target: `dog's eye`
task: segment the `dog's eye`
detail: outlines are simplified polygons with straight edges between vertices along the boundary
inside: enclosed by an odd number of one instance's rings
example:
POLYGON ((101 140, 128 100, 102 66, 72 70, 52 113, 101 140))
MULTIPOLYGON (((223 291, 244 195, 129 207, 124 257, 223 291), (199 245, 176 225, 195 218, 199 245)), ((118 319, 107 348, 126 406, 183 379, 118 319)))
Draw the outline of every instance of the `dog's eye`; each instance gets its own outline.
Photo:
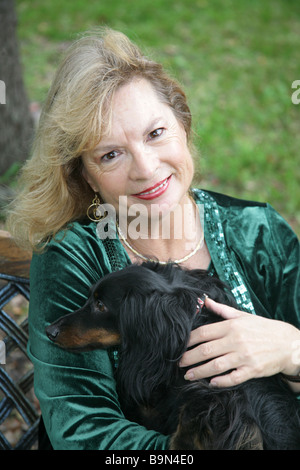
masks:
POLYGON ((96 306, 97 308, 100 312, 104 312, 108 310, 107 309, 105 305, 101 300, 97 300, 96 302, 96 306))

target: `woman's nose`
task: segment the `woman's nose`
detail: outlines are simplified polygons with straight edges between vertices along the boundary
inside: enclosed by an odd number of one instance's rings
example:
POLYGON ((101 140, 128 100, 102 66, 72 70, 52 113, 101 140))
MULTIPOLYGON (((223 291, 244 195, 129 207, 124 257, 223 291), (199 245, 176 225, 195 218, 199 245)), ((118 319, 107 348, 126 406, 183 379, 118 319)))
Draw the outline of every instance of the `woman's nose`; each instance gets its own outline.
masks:
POLYGON ((155 173, 158 166, 158 157, 154 149, 145 149, 145 147, 138 147, 132 154, 132 158, 130 172, 130 178, 135 180, 142 179, 146 179, 150 180, 155 173))

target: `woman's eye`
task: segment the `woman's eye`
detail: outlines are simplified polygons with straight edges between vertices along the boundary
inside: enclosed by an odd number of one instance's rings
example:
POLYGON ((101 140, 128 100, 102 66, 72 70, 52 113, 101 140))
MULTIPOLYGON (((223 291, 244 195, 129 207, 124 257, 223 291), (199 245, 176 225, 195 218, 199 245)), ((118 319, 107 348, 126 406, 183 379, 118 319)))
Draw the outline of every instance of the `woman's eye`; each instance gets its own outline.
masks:
POLYGON ((164 130, 164 128, 159 128, 149 133, 149 135, 150 139, 154 139, 161 136, 164 130))
POLYGON ((101 160, 107 161, 112 160, 118 156, 118 155, 117 151, 112 151, 106 154, 101 157, 101 160))

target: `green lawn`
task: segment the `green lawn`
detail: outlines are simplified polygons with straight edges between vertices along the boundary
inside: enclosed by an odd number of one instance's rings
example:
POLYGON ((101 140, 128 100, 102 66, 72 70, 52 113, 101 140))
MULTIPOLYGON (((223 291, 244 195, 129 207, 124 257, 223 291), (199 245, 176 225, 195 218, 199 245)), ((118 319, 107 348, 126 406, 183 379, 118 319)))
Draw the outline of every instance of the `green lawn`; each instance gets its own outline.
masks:
POLYGON ((19 34, 27 89, 31 100, 42 102, 63 49, 79 32, 104 24, 124 32, 156 59, 163 62, 182 83, 188 95, 194 118, 195 139, 199 152, 196 181, 197 185, 243 198, 270 202, 292 225, 296 231, 300 233, 299 151, 300 147, 300 107, 291 102, 292 82, 300 78, 300 0, 111 0, 71 0, 16 0, 19 23, 19 34))

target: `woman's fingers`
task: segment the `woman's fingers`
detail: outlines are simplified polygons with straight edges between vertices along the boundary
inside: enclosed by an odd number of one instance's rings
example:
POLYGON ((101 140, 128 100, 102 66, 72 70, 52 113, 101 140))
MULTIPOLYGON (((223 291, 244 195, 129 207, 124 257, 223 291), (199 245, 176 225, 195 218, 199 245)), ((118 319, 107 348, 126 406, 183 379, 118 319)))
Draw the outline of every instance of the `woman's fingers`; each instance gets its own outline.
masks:
POLYGON ((222 304, 216 302, 209 298, 206 298, 205 302, 205 306, 210 310, 225 319, 232 319, 237 318, 243 315, 250 315, 246 313, 238 310, 232 307, 222 304))
POLYGON ((201 365, 195 366, 188 370, 185 376, 186 380, 195 380, 207 377, 212 377, 211 382, 212 385, 225 387, 235 385, 242 382, 250 377, 248 367, 244 367, 242 357, 239 353, 236 341, 236 337, 232 336, 233 325, 237 323, 234 320, 249 316, 249 314, 235 309, 226 305, 220 304, 208 298, 205 301, 205 306, 210 310, 222 317, 224 321, 219 322, 202 326, 192 331, 188 345, 189 347, 196 346, 185 352, 180 362, 180 367, 188 367, 201 362, 205 362, 201 365))
POLYGON ((246 367, 240 367, 239 369, 235 369, 230 372, 230 373, 212 378, 210 381, 211 386, 220 387, 229 387, 237 385, 242 383, 250 379, 251 375, 246 367))
MULTIPOLYGON (((227 334, 227 329, 229 326, 224 320, 223 322, 215 323, 202 326, 192 331, 188 345, 190 347, 196 344, 209 341, 220 338, 227 334)), ((223 318, 225 320, 229 320, 234 319, 240 317, 244 315, 248 316, 249 314, 235 309, 235 308, 222 304, 216 302, 209 298, 206 298, 205 305, 209 310, 223 318)))
POLYGON ((188 347, 201 343, 205 343, 213 340, 221 338, 224 334, 224 327, 226 327, 225 322, 215 323, 202 326, 192 331, 189 340, 188 347))
POLYGON ((215 340, 210 340, 206 342, 199 344, 185 352, 179 364, 181 368, 182 367, 188 367, 194 364, 216 358, 224 354, 229 354, 227 353, 232 352, 230 347, 228 347, 226 339, 217 339, 215 340))
POLYGON ((239 363, 240 363, 238 355, 234 353, 230 353, 216 358, 200 366, 188 370, 185 375, 184 378, 189 381, 199 380, 200 379, 210 377, 210 385, 218 387, 228 387, 237 385, 251 378, 251 372, 249 368, 245 366, 239 367, 239 363))
POLYGON ((206 363, 188 370, 185 376, 185 380, 195 380, 208 377, 212 377, 223 373, 229 370, 234 362, 233 354, 230 353, 216 358, 206 363))
POLYGON ((225 305, 206 299, 205 304, 207 308, 222 317, 224 321, 202 326, 194 330, 191 334, 188 346, 193 348, 184 353, 180 362, 181 367, 191 368, 186 372, 185 378, 190 381, 209 377, 212 385, 222 387, 236 385, 252 378, 273 375, 281 371, 290 375, 299 374, 299 368, 293 359, 293 344, 299 342, 299 331, 293 326, 280 321, 246 313, 225 305))

